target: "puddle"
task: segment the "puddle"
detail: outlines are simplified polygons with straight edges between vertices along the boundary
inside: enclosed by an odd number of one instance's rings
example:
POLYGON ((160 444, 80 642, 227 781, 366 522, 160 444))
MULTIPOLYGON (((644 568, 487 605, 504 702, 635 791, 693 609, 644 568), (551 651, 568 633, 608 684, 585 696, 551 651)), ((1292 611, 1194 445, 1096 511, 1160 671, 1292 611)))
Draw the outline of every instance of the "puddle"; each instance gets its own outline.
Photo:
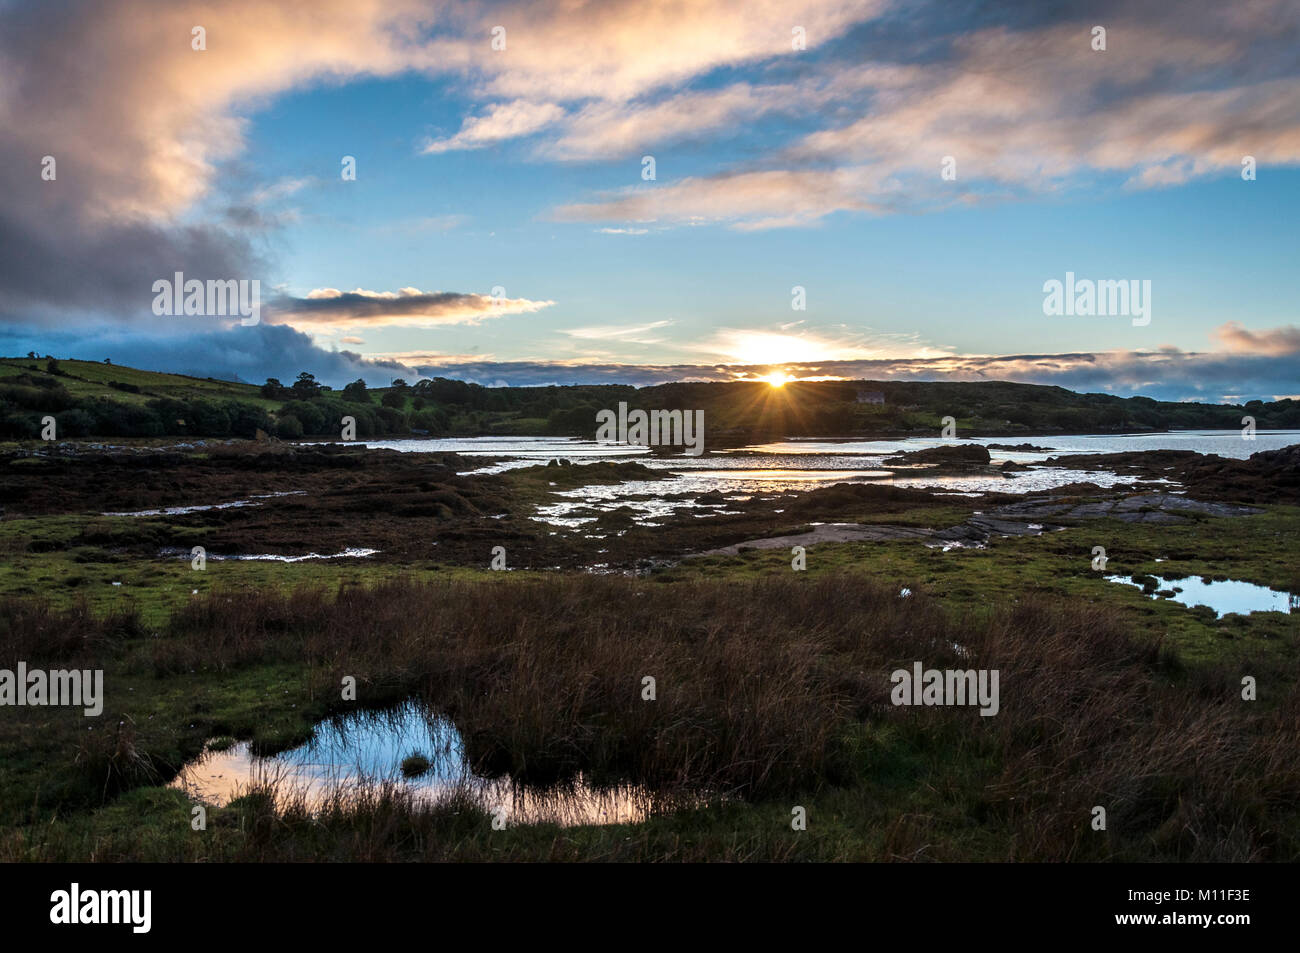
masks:
POLYGON ((336 795, 348 796, 390 782, 409 792, 417 804, 436 804, 460 792, 490 813, 503 812, 508 823, 553 823, 565 826, 640 822, 653 813, 674 806, 634 785, 594 788, 580 776, 565 785, 547 788, 526 787, 506 777, 489 779, 474 774, 468 766, 460 734, 449 720, 411 702, 389 711, 359 713, 318 723, 312 742, 265 759, 252 755, 246 742, 221 751, 208 749, 200 758, 186 765, 170 785, 203 802, 223 806, 258 782, 277 782, 277 797, 281 806, 301 797, 312 810, 336 795), (403 777, 403 760, 417 753, 429 760, 429 770, 416 778, 403 777))
POLYGON ((255 495, 249 499, 232 501, 227 503, 169 507, 136 511, 100 513, 103 517, 143 517, 179 515, 197 512, 262 505, 261 500, 297 495, 305 495, 306 491, 288 491, 255 495))
MULTIPOLYGON (((338 553, 328 554, 309 553, 297 556, 287 556, 276 554, 235 554, 227 555, 207 553, 205 558, 210 561, 271 561, 287 563, 293 563, 310 560, 325 560, 343 558, 363 558, 378 554, 380 550, 369 548, 356 548, 350 547, 338 553)), ((175 548, 166 548, 160 551, 161 555, 187 559, 191 557, 191 552, 175 548)))
MULTIPOLYGON (((1300 608, 1300 595, 1240 581, 1207 581, 1202 577, 1191 576, 1184 578, 1159 577, 1159 590, 1178 590, 1169 599, 1188 606, 1204 605, 1214 610, 1218 618, 1230 613, 1249 614, 1256 612, 1275 611, 1289 614, 1300 608)), ((1128 576, 1106 576, 1109 581, 1140 587, 1141 583, 1128 576)), ((1152 598, 1163 598, 1154 591, 1150 593, 1152 598)))

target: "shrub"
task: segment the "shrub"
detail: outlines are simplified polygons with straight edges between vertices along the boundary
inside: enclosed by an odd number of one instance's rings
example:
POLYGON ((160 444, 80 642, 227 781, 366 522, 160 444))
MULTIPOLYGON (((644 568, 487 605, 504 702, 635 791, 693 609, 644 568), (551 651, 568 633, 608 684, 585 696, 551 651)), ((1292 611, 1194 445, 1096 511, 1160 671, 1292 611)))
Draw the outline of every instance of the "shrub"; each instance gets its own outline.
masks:
POLYGON ((303 436, 304 430, 302 422, 295 415, 287 414, 278 418, 275 428, 276 436, 286 439, 295 439, 303 436))

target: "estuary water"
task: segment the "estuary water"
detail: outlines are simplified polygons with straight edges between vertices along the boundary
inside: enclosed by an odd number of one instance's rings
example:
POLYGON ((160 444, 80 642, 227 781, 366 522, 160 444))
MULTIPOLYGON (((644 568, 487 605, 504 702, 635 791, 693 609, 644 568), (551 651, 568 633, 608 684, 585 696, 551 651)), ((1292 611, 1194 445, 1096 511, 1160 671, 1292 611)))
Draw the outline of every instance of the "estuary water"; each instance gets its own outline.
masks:
POLYGON ((683 508, 698 508, 692 497, 712 493, 723 495, 718 505, 747 499, 755 495, 809 489, 834 483, 871 481, 961 495, 1040 492, 1075 483, 1092 483, 1105 488, 1121 483, 1139 483, 1150 488, 1177 488, 1167 480, 1141 480, 1100 468, 1034 467, 1053 456, 1173 449, 1244 459, 1256 452, 1300 444, 1300 431, 1257 431, 1254 441, 1244 439, 1241 432, 1203 430, 1124 435, 1085 435, 945 440, 919 437, 891 440, 788 439, 706 453, 698 457, 657 455, 642 447, 610 446, 583 439, 556 437, 499 437, 366 441, 365 446, 408 452, 453 452, 469 457, 479 456, 500 458, 466 473, 498 473, 559 459, 577 464, 599 461, 634 461, 653 469, 670 471, 676 475, 668 479, 639 480, 560 491, 561 503, 541 508, 539 517, 558 526, 575 526, 596 519, 591 510, 627 505, 639 522, 654 526, 654 519, 683 508), (959 445, 1033 445, 1033 450, 990 450, 994 465, 1008 461, 1031 468, 1006 475, 1000 473, 949 475, 927 473, 924 469, 902 473, 881 469, 886 456, 955 443, 959 445))

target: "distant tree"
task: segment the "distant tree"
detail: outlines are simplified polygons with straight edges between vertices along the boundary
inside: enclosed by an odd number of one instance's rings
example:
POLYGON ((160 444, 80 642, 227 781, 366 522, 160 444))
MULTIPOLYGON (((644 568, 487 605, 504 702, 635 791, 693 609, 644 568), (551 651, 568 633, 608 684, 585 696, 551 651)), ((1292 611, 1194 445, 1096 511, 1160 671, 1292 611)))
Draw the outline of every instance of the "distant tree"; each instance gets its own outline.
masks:
POLYGON ((404 407, 406 399, 405 386, 399 387, 395 387, 385 392, 381 400, 381 404, 385 407, 397 409, 404 407))
POLYGON ((57 375, 61 373, 58 362, 54 357, 49 356, 46 365, 46 372, 52 375, 57 375))
POLYGON ((348 384, 343 388, 342 395, 343 399, 350 402, 361 403, 371 403, 371 397, 367 389, 366 383, 363 379, 360 379, 348 384))
POLYGON ((302 371, 292 387, 295 396, 301 399, 310 399, 320 395, 321 387, 310 372, 302 371))
POLYGON ((267 378, 266 383, 259 389, 263 398, 274 400, 286 400, 291 399, 295 396, 294 391, 286 387, 277 378, 267 378))

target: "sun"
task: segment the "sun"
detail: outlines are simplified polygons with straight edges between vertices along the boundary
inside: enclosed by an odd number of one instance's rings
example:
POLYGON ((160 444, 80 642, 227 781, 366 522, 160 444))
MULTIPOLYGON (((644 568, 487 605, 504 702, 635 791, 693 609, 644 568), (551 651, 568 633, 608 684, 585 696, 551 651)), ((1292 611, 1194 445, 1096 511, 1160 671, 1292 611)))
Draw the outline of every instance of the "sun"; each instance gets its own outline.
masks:
POLYGON ((777 388, 783 387, 786 383, 792 379, 787 374, 782 371, 776 371, 768 375, 764 378, 772 387, 777 388))

